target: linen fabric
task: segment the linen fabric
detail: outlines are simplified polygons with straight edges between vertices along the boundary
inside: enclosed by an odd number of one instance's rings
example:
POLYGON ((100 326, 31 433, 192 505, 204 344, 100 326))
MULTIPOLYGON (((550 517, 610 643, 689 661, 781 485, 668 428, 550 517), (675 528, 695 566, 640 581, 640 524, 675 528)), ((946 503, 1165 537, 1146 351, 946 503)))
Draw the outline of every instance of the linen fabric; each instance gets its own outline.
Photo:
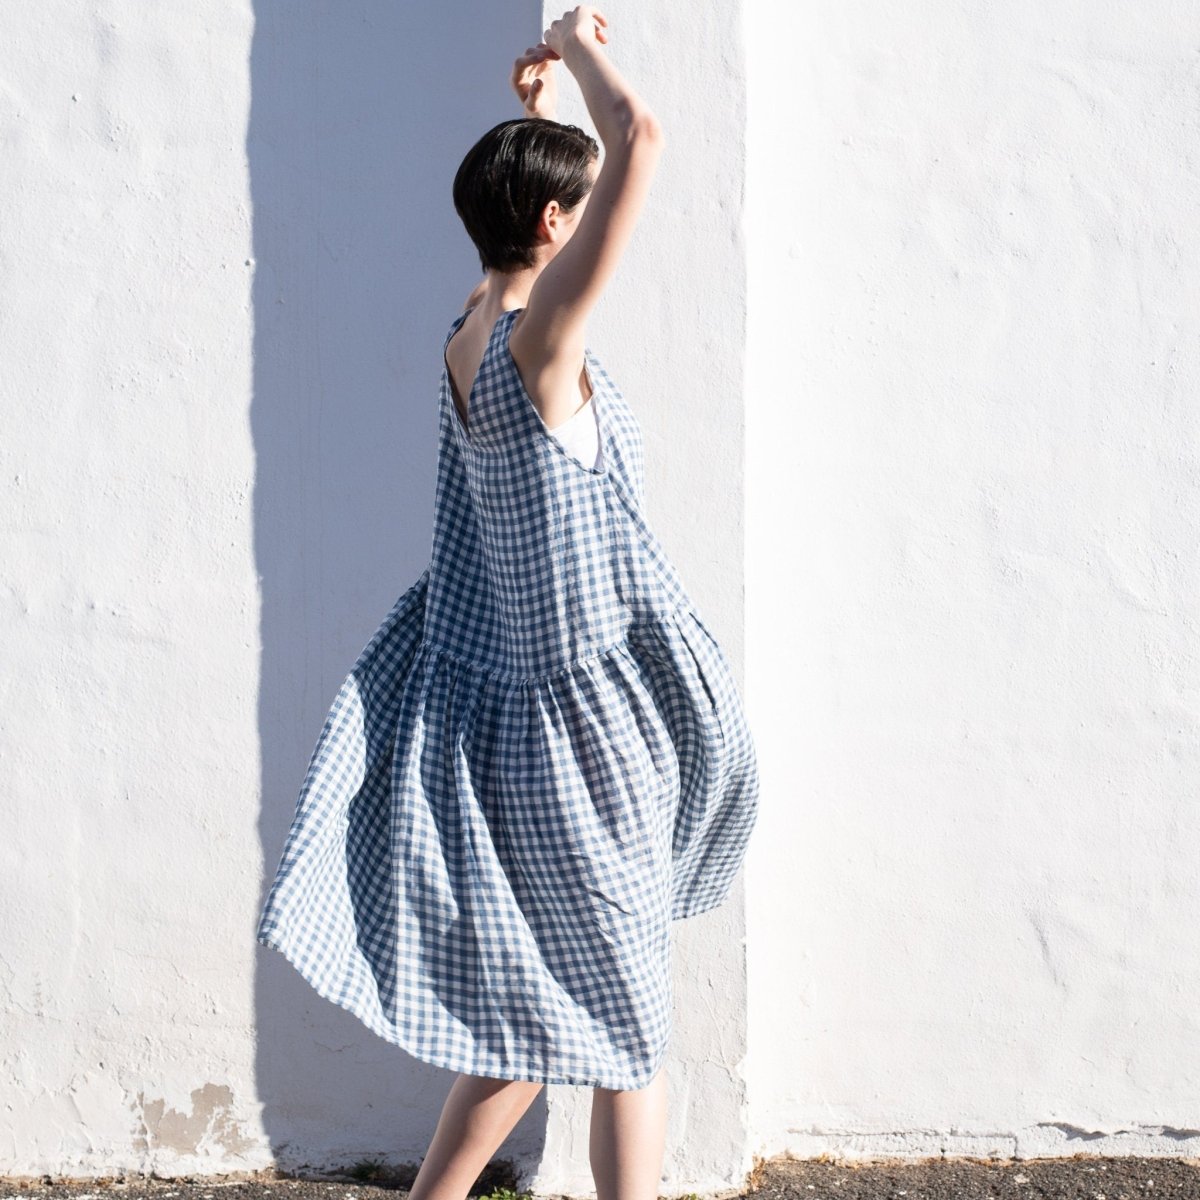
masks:
POLYGON ((443 343, 434 527, 429 565, 394 603, 337 690, 310 760, 277 870, 259 919, 257 941, 282 953, 317 992, 357 1016, 370 1030, 425 1062, 474 1075, 626 1089, 647 1085, 664 1060, 672 1027, 671 922, 709 911, 727 897, 757 817, 759 782, 754 743, 730 667, 645 518, 643 439, 635 415, 590 347, 584 352, 601 452, 595 464, 579 459, 548 430, 523 385, 507 341, 520 308, 505 311, 494 324, 462 421, 454 404, 444 350, 471 310, 455 319, 443 343))

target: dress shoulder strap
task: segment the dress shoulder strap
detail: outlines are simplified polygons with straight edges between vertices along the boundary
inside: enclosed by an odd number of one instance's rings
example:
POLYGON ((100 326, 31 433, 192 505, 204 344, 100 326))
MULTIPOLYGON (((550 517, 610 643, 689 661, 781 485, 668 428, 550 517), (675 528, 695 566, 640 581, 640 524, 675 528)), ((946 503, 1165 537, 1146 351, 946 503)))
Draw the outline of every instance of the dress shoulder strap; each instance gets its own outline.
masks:
POLYGON ((466 309, 454 319, 443 341, 443 353, 452 338, 464 322, 466 318, 475 306, 471 306, 466 309))

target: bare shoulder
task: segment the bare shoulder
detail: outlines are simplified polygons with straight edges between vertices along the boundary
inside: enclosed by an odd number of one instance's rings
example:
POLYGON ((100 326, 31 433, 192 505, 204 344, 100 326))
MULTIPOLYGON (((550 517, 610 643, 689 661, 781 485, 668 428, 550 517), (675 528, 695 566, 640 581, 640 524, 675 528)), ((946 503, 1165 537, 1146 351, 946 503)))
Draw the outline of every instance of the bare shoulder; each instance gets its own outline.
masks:
POLYGON ((463 303, 464 310, 472 307, 478 303, 486 293, 487 281, 486 276, 474 287, 463 303))

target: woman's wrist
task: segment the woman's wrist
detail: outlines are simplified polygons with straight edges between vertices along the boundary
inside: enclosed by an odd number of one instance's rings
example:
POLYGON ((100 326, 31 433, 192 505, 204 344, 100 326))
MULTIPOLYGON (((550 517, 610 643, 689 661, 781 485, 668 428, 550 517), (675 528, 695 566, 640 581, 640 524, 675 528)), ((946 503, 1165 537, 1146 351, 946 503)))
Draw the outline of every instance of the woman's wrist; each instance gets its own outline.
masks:
POLYGON ((578 60, 579 56, 589 56, 601 53, 603 46, 596 38, 594 29, 587 29, 580 27, 564 41, 563 50, 559 57, 568 69, 572 69, 572 62, 578 60))

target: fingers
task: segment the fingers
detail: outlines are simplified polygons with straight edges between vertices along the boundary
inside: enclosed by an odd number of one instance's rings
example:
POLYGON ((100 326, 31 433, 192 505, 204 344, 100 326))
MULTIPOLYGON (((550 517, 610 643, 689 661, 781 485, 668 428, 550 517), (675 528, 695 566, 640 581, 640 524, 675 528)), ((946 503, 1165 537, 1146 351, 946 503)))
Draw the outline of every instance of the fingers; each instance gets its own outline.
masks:
POLYGON ((544 43, 539 43, 538 45, 528 47, 517 59, 518 64, 530 64, 550 60, 554 60, 560 57, 551 47, 544 43))
POLYGON ((545 64, 550 64, 559 59, 559 55, 547 46, 541 45, 537 47, 529 47, 514 60, 512 76, 515 79, 527 72, 538 68, 545 64))

